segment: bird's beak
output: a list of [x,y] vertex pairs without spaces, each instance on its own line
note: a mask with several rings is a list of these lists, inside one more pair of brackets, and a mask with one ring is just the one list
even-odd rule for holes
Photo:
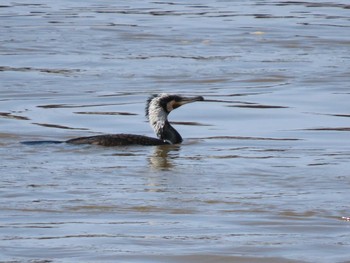
[[186,104],[198,101],[204,101],[204,98],[201,96],[197,96],[195,97],[184,97],[179,101],[174,103],[173,107],[174,109]]

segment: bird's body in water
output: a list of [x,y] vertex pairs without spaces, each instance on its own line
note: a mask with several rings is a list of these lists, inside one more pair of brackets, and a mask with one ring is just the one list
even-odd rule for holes
[[[113,134],[74,138],[66,141],[46,141],[53,143],[61,143],[65,142],[71,144],[89,144],[105,146],[143,145],[155,145],[178,144],[182,143],[182,137],[171,125],[168,120],[168,116],[171,111],[185,104],[197,101],[202,101],[205,99],[201,96],[193,97],[183,97],[183,96],[167,94],[163,93],[163,94],[154,95],[147,100],[146,107],[146,116],[148,119],[151,126],[155,132],[158,138],[155,138],[141,135],[127,134]],[[23,143],[32,144],[36,142],[34,142],[25,142]],[[43,144],[45,141],[41,141]]]

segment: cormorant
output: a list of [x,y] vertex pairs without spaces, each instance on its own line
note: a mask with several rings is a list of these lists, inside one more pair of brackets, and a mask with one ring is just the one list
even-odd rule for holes
[[[149,121],[158,138],[154,138],[142,135],[126,134],[116,134],[100,135],[85,137],[80,137],[67,140],[66,143],[75,144],[89,144],[105,146],[143,145],[155,145],[178,144],[182,143],[182,137],[171,125],[168,120],[168,116],[171,111],[185,104],[197,101],[202,101],[205,99],[201,96],[193,97],[185,97],[178,95],[174,95],[163,93],[161,94],[154,95],[147,99],[146,108],[146,116]],[[65,141],[47,141],[45,142],[60,143]]]

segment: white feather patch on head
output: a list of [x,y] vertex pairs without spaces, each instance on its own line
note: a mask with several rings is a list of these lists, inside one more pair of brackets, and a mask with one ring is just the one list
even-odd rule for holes
[[148,110],[148,114],[149,122],[151,126],[159,138],[161,134],[161,130],[164,126],[167,119],[168,113],[164,111],[160,104],[160,100],[166,96],[169,96],[166,94],[160,94],[160,95],[152,99],[150,102]]

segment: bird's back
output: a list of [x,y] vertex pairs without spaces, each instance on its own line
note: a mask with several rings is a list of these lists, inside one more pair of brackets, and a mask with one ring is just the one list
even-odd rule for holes
[[66,141],[66,143],[77,144],[88,144],[106,146],[115,146],[138,145],[164,145],[169,143],[163,141],[159,139],[141,135],[127,134],[113,134],[109,135],[101,135],[85,137],[80,137],[72,139]]

